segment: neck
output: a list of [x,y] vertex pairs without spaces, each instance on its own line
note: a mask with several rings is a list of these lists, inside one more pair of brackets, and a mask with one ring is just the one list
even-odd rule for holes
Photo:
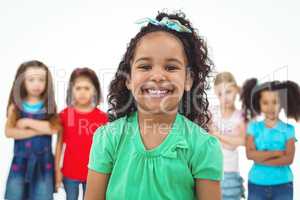
[[267,127],[272,128],[274,127],[279,119],[278,117],[273,119],[267,118],[265,118],[265,123]]
[[75,104],[73,107],[77,110],[81,112],[88,112],[94,109],[94,106],[91,104],[82,105],[78,104]]
[[235,106],[227,107],[229,108],[223,107],[221,106],[220,108],[221,112],[221,116],[226,118],[227,117],[229,116],[236,110]]
[[33,104],[38,102],[42,100],[41,99],[40,97],[30,96],[28,95],[25,100],[28,102]]
[[159,113],[155,114],[147,112],[142,112],[138,111],[138,116],[139,126],[141,130],[141,133],[146,134],[155,134],[157,133],[162,134],[166,134],[171,130],[172,126],[173,123],[176,117],[177,112],[167,113]]

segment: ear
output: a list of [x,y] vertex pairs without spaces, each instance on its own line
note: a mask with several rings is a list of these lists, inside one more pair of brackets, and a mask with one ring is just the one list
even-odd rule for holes
[[188,69],[186,77],[185,86],[184,87],[185,91],[190,91],[192,87],[193,83],[192,71],[191,73]]
[[128,78],[127,78],[125,83],[128,90],[132,90],[132,82],[129,76]]

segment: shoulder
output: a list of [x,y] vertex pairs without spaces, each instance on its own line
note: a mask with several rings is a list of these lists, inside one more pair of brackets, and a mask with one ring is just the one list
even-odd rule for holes
[[218,106],[211,106],[210,108],[210,112],[209,112],[211,119],[213,122],[216,121],[221,120],[220,107]]
[[65,108],[58,113],[59,116],[61,120],[63,120],[67,117],[69,112],[72,111],[73,108],[68,106],[68,107]]
[[59,115],[63,115],[69,113],[67,112],[73,110],[73,108],[68,106],[69,107],[67,107],[63,109],[59,112]]
[[209,146],[213,148],[219,148],[220,146],[219,142],[217,138],[211,135],[205,130],[197,124],[191,121],[185,117],[183,116],[181,116],[182,124],[183,134],[188,144],[192,150],[193,151],[200,148]]
[[100,109],[99,108],[95,108],[94,113],[96,115],[97,115],[102,118],[107,120],[108,122],[108,114]]
[[8,111],[7,109],[8,113],[8,114],[12,114],[12,113],[16,112],[16,107],[12,102],[8,107]]
[[241,120],[244,120],[244,115],[243,111],[242,111],[238,109],[235,111],[235,117],[236,117]]
[[252,120],[248,123],[248,127],[252,128],[256,128],[254,129],[258,128],[262,128],[264,125],[264,121],[262,120]]
[[279,123],[279,127],[280,125],[279,129],[283,132],[293,133],[295,132],[295,128],[292,124],[285,122],[284,122],[280,120]]
[[126,126],[128,122],[128,116],[124,116],[124,117],[118,119],[114,121],[100,127],[95,131],[94,138],[93,140],[95,141],[104,139],[111,143],[111,145],[116,146],[119,142],[124,132]]

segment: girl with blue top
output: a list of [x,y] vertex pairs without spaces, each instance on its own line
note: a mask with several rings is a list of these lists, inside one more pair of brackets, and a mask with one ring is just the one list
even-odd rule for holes
[[5,130],[6,136],[14,139],[14,154],[8,177],[6,186],[5,199],[12,200],[49,200],[53,199],[54,185],[54,160],[51,145],[51,135],[57,132],[60,127],[58,118],[56,112],[56,107],[54,99],[54,93],[51,75],[46,65],[38,61],[34,60],[23,63],[17,71],[10,95],[8,104],[7,115],[7,120]]
[[[249,173],[248,191],[248,200],[293,200],[293,175],[290,166],[293,162],[295,151],[295,130],[293,126],[280,120],[279,115],[282,108],[288,117],[298,120],[300,116],[300,91],[299,87],[296,83],[289,81],[280,82],[275,81],[258,84],[256,79],[249,79],[243,86],[241,98],[243,103],[242,105],[248,121],[252,119],[248,125],[246,147],[247,158],[254,161],[254,163]],[[264,120],[260,121],[254,120],[259,114],[263,114]]]
[[94,136],[90,155],[86,194],[85,200],[115,200],[119,199],[152,200],[164,200],[168,199],[187,200],[201,199],[221,200],[220,183],[222,176],[222,154],[219,142],[215,137],[210,135],[201,127],[207,128],[208,114],[208,103],[205,91],[208,84],[207,80],[212,64],[207,55],[207,48],[204,42],[186,19],[182,13],[171,14],[159,13],[155,19],[147,18],[140,22],[149,22],[131,41],[115,75],[110,85],[108,99],[110,107],[109,114],[111,123],[98,129]]

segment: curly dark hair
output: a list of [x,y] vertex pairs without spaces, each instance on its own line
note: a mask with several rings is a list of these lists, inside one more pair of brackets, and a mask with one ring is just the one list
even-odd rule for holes
[[300,98],[300,89],[298,84],[292,81],[286,80],[288,81],[274,81],[266,82],[258,85],[258,81],[255,77],[247,80],[243,85],[241,94],[242,108],[245,114],[245,121],[249,121],[261,113],[259,101],[261,96],[261,92],[266,91],[275,91],[279,92],[280,103],[280,107],[284,110],[285,113],[288,118],[292,118],[296,120],[300,120],[300,104],[299,106]]
[[193,79],[193,84],[190,91],[185,91],[181,100],[179,108],[179,112],[191,120],[195,122],[204,128],[207,128],[207,123],[209,119],[208,102],[206,91],[209,87],[208,79],[212,70],[213,63],[208,56],[208,51],[206,43],[203,38],[200,37],[189,21],[181,11],[173,14],[168,14],[163,12],[159,12],[155,19],[159,21],[165,17],[179,21],[183,25],[187,27],[192,31],[191,33],[185,32],[178,32],[163,26],[158,25],[154,25],[150,23],[142,28],[130,42],[124,55],[119,65],[116,73],[109,87],[108,100],[109,107],[108,112],[110,121],[113,121],[137,110],[136,104],[131,93],[127,88],[125,83],[131,72],[131,64],[137,44],[145,34],[159,31],[163,31],[171,34],[177,37],[182,42],[187,59],[188,60],[187,69],[190,72]]

